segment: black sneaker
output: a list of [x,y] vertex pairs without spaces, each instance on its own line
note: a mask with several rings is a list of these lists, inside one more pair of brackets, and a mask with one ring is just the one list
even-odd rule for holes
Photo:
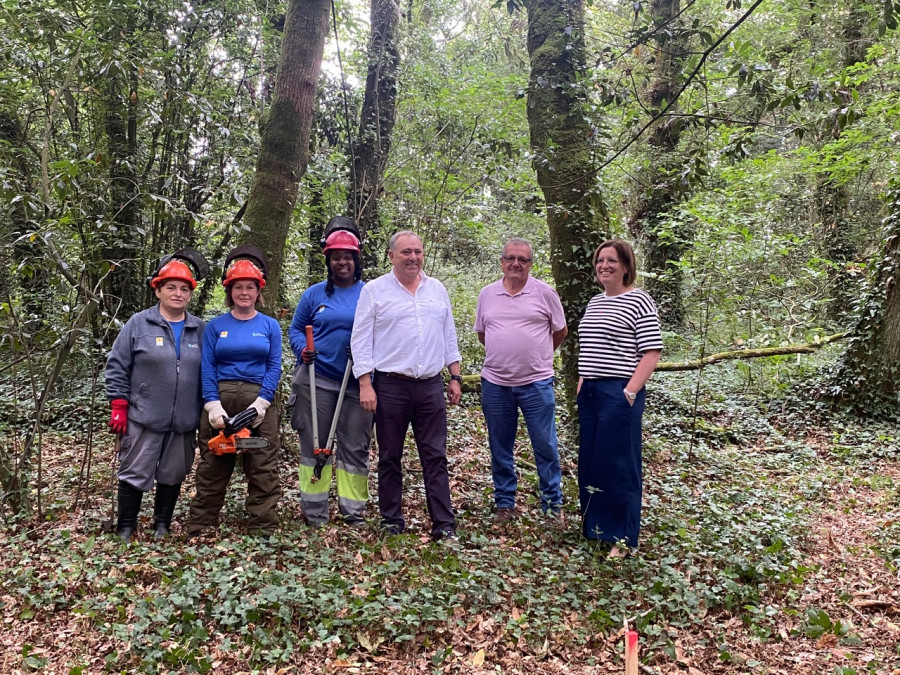
[[130,543],[132,536],[134,535],[135,529],[130,527],[124,527],[116,531],[117,536],[125,543]]

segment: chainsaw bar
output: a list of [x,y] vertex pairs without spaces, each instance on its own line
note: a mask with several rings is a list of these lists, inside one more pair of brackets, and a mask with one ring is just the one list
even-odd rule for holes
[[248,438],[237,438],[235,444],[238,451],[242,450],[263,449],[269,447],[270,443],[267,439],[259,437],[252,437]]

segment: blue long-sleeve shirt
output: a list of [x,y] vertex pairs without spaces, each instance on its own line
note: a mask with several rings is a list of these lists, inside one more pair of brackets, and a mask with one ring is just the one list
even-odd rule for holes
[[342,380],[347,361],[346,349],[349,345],[356,307],[364,282],[359,281],[344,289],[336,286],[331,297],[325,293],[326,282],[317,283],[310,287],[302,294],[289,329],[289,337],[291,348],[300,363],[300,353],[306,348],[305,326],[313,325],[314,346],[318,354],[316,361],[316,374],[338,381]]
[[282,346],[281,328],[275,319],[261,313],[248,320],[237,319],[230,312],[219,316],[210,321],[204,334],[202,353],[202,381],[204,402],[219,401],[218,382],[227,380],[256,383],[261,386],[259,396],[271,402],[274,398],[281,374]]

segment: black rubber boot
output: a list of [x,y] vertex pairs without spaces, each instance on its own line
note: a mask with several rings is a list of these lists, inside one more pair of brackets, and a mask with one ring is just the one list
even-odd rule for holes
[[171,522],[178,497],[180,493],[181,484],[171,485],[165,485],[157,482],[154,509],[154,522],[155,538],[162,538],[166,536],[170,533]]
[[129,542],[134,533],[137,528],[138,517],[143,496],[143,492],[126,482],[120,480],[118,484],[118,519],[116,529],[117,534],[124,542]]

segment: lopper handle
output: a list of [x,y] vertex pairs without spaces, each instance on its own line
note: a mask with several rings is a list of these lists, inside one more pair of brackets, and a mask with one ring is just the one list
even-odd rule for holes
[[307,325],[305,328],[307,346],[306,347],[307,351],[314,351],[313,329],[313,325]]

